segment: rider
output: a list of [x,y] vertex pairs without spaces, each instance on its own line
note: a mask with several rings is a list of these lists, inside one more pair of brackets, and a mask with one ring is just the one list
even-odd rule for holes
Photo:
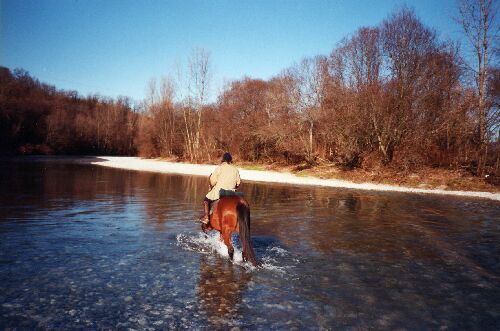
[[204,216],[201,221],[206,224],[209,222],[209,212],[211,203],[219,199],[219,193],[220,189],[230,190],[234,191],[241,183],[240,175],[238,170],[232,163],[232,158],[231,153],[227,152],[223,155],[222,162],[214,171],[209,177],[210,186],[210,190],[203,200],[204,212]]

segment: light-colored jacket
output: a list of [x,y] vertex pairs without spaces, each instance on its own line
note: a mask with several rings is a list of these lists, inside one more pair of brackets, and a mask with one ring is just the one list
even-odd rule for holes
[[234,166],[225,162],[219,165],[209,177],[212,188],[208,193],[206,197],[211,200],[215,200],[219,199],[219,193],[220,189],[230,190],[234,191],[241,183],[240,175],[238,169]]

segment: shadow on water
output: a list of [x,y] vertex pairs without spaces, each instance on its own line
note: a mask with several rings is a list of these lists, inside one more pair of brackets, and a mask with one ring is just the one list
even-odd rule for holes
[[256,251],[263,252],[267,250],[268,249],[275,247],[283,247],[282,243],[275,237],[271,236],[260,235],[258,236],[253,236],[252,241],[253,246]]
[[[1,162],[0,170],[0,329],[20,327],[32,328],[123,328],[145,329],[186,328],[199,329],[209,325],[214,329],[246,328],[275,329],[447,329],[497,329],[500,324],[500,203],[493,201],[407,194],[366,192],[350,190],[244,183],[242,189],[250,203],[252,240],[258,257],[267,265],[257,272],[228,262],[224,256],[201,250],[194,241],[200,234],[200,225],[193,221],[201,212],[201,203],[207,187],[206,178],[125,171],[82,164],[39,161],[35,162]],[[188,242],[179,246],[179,235]]]

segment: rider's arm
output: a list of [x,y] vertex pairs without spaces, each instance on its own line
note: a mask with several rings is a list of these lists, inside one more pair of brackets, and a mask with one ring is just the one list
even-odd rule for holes
[[213,187],[211,183],[211,178],[212,174],[210,174],[208,178],[209,188],[210,191]]
[[210,186],[212,187],[215,186],[218,180],[219,175],[220,171],[220,167],[217,167],[214,171],[209,177]]

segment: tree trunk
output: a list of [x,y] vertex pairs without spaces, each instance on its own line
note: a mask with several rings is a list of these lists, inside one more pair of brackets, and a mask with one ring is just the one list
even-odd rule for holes
[[308,157],[311,163],[313,160],[312,161],[313,156],[313,134],[314,122],[312,121],[310,121],[309,134],[309,157]]

